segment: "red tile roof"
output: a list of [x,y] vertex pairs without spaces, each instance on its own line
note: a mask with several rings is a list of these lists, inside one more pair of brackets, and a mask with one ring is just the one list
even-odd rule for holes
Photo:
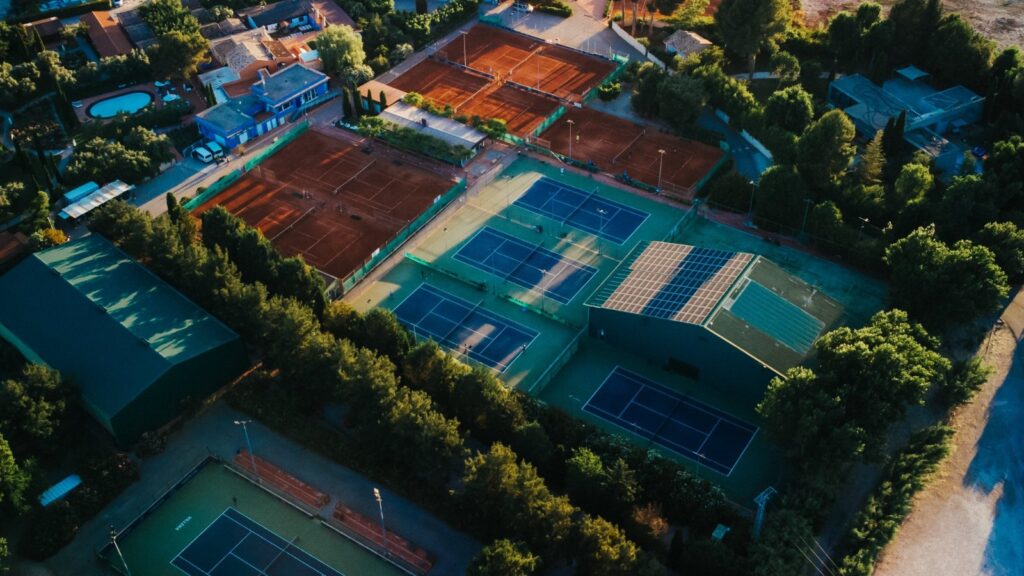
[[132,50],[133,46],[116,19],[111,13],[104,11],[97,11],[84,14],[81,20],[88,25],[88,33],[90,40],[100,57],[106,57],[126,54]]

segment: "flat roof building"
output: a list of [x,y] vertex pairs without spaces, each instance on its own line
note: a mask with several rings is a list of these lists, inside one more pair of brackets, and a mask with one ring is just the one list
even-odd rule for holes
[[813,356],[813,345],[819,336],[838,322],[844,312],[842,306],[822,292],[758,255],[654,241],[640,243],[586,303],[590,310],[590,335],[604,339],[700,381],[762,387],[773,377]]
[[121,443],[131,443],[146,431],[160,427],[178,415],[188,403],[204,398],[243,372],[249,363],[240,336],[104,239],[96,234],[33,254],[0,277],[0,334],[32,362],[44,363],[60,371],[78,387],[84,407]]

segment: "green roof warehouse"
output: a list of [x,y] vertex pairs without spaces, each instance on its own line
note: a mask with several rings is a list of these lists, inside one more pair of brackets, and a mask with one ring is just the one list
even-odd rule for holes
[[91,236],[33,254],[0,278],[0,334],[20,350],[30,361],[46,364],[59,370],[79,388],[85,408],[120,442],[131,443],[144,432],[159,427],[174,418],[189,400],[205,397],[241,373],[247,367],[247,357],[238,335],[100,236]]

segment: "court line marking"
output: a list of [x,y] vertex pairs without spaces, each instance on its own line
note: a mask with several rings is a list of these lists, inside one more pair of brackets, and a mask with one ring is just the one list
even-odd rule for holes
[[[539,180],[534,181],[513,203],[533,212],[562,224],[567,224],[584,232],[612,242],[618,245],[623,245],[633,237],[650,217],[650,213],[626,205],[616,200],[604,197],[595,192],[589,195],[584,191],[571,185],[565,184],[546,176],[542,176]],[[568,217],[562,218],[557,217],[557,213],[550,211],[546,212],[542,211],[546,205],[554,201],[574,209],[568,214],[571,216],[577,213],[587,199],[596,198],[605,203],[608,207],[616,210],[615,216],[607,219],[598,219],[604,223],[595,231],[569,222]],[[539,183],[546,183],[545,181],[553,183],[556,193],[561,194],[563,190],[572,195],[584,195],[583,201],[574,206],[564,201],[556,199],[555,194],[549,194],[542,204],[538,206],[524,202],[519,205],[519,201]],[[604,235],[604,232],[612,221],[619,213],[631,214],[641,218],[636,227],[625,237],[619,240],[619,236]]]
[[[495,364],[489,367],[503,373],[514,363],[539,336],[539,332],[512,320],[503,315],[485,308],[477,307],[478,312],[481,309],[492,316],[491,320],[500,320],[505,324],[499,334],[509,327],[514,328],[520,335],[532,337],[520,349],[520,353],[515,355],[508,363],[496,360],[480,352],[476,353]],[[399,303],[392,308],[393,313],[399,308],[414,294],[422,288],[427,292],[444,299],[435,304],[431,312],[444,301],[453,302],[462,305],[454,299],[463,300],[457,295],[453,294],[424,281],[403,298]],[[458,350],[458,347],[451,346],[440,340],[440,337],[428,330],[420,328],[420,322],[414,324],[414,336],[417,335],[416,330],[429,336],[437,343],[450,349]],[[472,332],[492,341],[497,339],[465,325]],[[441,318],[451,321],[447,316],[436,314]],[[488,348],[492,342],[488,342],[481,350]],[[465,354],[472,359],[472,351]],[[424,315],[421,320],[428,316]]]
[[[485,226],[464,242],[453,258],[481,269],[505,281],[511,281],[532,292],[538,292],[562,304],[569,304],[598,273],[597,269],[547,248],[540,244],[533,244],[488,226]],[[514,269],[506,275],[499,274],[500,270],[494,264],[488,264],[505,244],[509,244],[532,250],[526,259],[519,259]],[[480,237],[483,232],[488,232],[491,238],[502,242],[493,248],[484,260],[477,260],[462,254],[463,250]],[[559,294],[549,287],[557,278],[569,278],[576,271],[588,274],[587,280],[568,297]],[[542,251],[557,258],[557,265],[549,269],[543,269],[527,263],[528,258]],[[514,273],[525,266],[541,272],[542,282],[527,286],[524,279],[517,283]],[[562,273],[567,269],[571,270],[570,275],[563,277]],[[557,273],[551,271],[558,269]]]
[[[328,576],[328,575],[290,552],[287,547],[282,548],[268,541],[262,535],[234,519],[228,516],[229,519],[243,527],[275,547],[279,551],[284,553],[305,565],[321,576]],[[226,515],[228,510],[230,510],[261,528],[273,536],[287,542],[282,536],[241,512],[230,506],[222,515]],[[293,549],[300,551],[340,576],[345,575],[314,555],[297,546]]]
[[[687,401],[688,406],[702,411],[717,419],[710,432],[704,432],[684,422],[673,420],[705,436],[701,446],[695,451],[653,431],[635,424],[633,429],[622,424],[626,421],[591,403],[593,399],[604,387],[614,374],[618,373],[626,377],[626,380],[641,385],[641,389],[637,391],[623,409],[625,411],[644,387],[649,387],[658,392],[659,390],[635,379],[632,372],[617,364],[609,373],[584,404],[582,410],[603,418],[613,425],[645,440],[659,444],[703,466],[729,477],[749,448],[760,428],[741,421],[729,424],[744,424],[753,428],[752,430],[740,425],[735,426],[750,433],[747,442],[730,467],[715,459],[704,456],[696,459],[690,458],[689,454],[697,456],[720,422],[726,419]],[[655,410],[644,404],[636,403],[638,406],[671,420],[671,416]],[[680,398],[677,405],[688,398],[688,396],[671,391]],[[642,430],[650,434],[652,438],[646,438],[637,431]],[[736,418],[723,412],[723,415],[735,420]]]

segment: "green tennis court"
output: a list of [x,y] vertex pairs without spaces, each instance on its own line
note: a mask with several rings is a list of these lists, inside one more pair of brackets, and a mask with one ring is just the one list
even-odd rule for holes
[[[251,565],[254,558],[266,559],[268,564],[253,574],[321,574],[353,576],[364,574],[397,576],[405,573],[373,554],[216,462],[210,462],[200,468],[196,474],[136,524],[121,534],[119,543],[131,573],[149,576],[181,576],[185,574],[226,574],[224,566]],[[269,543],[250,553],[239,552],[238,548],[219,555],[207,566],[195,547],[223,540],[210,537],[221,531],[227,517],[242,519],[249,531],[270,541],[287,543],[276,549]],[[110,554],[105,558],[113,567],[121,567],[115,555]],[[313,571],[295,571],[296,566],[314,566]]]

